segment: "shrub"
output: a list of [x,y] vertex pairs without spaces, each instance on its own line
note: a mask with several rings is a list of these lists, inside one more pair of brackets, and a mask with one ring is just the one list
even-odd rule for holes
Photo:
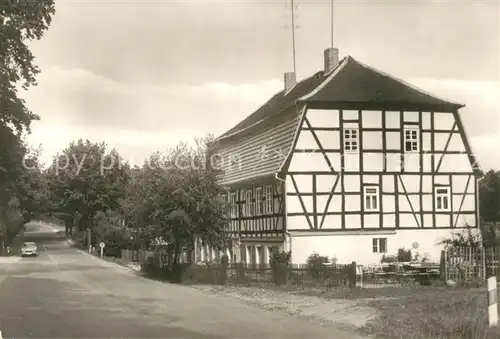
[[412,261],[412,255],[411,250],[407,250],[404,248],[399,248],[397,253],[394,255],[383,255],[381,259],[381,263],[391,263],[404,262],[408,262]]
[[307,262],[307,272],[312,276],[317,279],[325,269],[325,264],[329,263],[329,258],[326,256],[322,256],[315,252],[314,252],[308,257]]
[[470,227],[468,227],[459,233],[454,233],[451,237],[442,239],[438,244],[447,246],[456,247],[468,247],[477,248],[481,247],[481,236],[477,233],[473,233]]
[[398,259],[396,255],[383,255],[381,259],[381,263],[394,263],[398,261]]
[[410,262],[412,259],[412,255],[411,250],[406,250],[403,248],[399,248],[397,254],[397,258],[398,262]]
[[281,285],[286,283],[287,278],[286,280],[289,265],[291,260],[291,252],[280,252],[279,249],[273,249],[269,257],[274,279],[274,280],[277,285]]
[[272,264],[283,264],[287,266],[290,264],[291,258],[291,252],[283,252],[285,251],[280,252],[278,248],[274,248],[269,257],[271,265]]

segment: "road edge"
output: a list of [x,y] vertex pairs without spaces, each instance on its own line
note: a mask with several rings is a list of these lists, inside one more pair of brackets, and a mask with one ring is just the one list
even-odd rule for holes
[[131,271],[131,272],[139,274],[140,272],[140,268],[139,270],[135,269],[129,265],[125,265],[111,261],[104,259],[92,254],[85,250],[75,247],[75,245],[74,241],[70,239],[66,239],[65,242],[68,246],[69,247],[73,248],[81,253],[91,257],[95,259],[97,261],[103,264],[106,264],[103,266],[114,266],[118,268],[125,268]]

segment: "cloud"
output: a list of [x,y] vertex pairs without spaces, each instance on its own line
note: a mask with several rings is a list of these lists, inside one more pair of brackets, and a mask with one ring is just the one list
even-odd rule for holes
[[500,82],[496,81],[481,81],[449,79],[431,79],[421,78],[409,80],[411,83],[429,92],[450,100],[467,105],[459,111],[473,151],[479,160],[479,164],[484,170],[488,170],[492,168],[500,169],[500,158],[492,155],[497,154],[500,147]]
[[[52,154],[66,146],[71,141],[84,136],[96,141],[103,140],[127,154],[123,156],[139,159],[156,150],[173,146],[181,141],[187,141],[210,133],[219,135],[249,115],[282,87],[282,79],[272,79],[244,84],[233,84],[218,82],[208,82],[197,86],[189,84],[163,84],[147,85],[139,83],[119,82],[80,68],[65,68],[51,66],[45,68],[39,79],[39,86],[24,94],[30,108],[42,117],[42,121],[34,123],[31,139],[35,143],[43,142],[47,154]],[[415,78],[407,80],[414,85],[439,96],[466,104],[461,115],[472,145],[483,167],[500,168],[500,160],[490,156],[500,145],[500,110],[500,83],[491,81],[469,81],[450,79]]]
[[275,79],[246,84],[232,85],[219,82],[209,82],[198,86],[186,84],[147,85],[114,81],[84,69],[68,69],[52,66],[46,68],[39,78],[39,85],[22,94],[31,109],[41,116],[41,120],[33,123],[33,133],[29,139],[32,144],[42,143],[44,148],[44,161],[50,161],[51,156],[79,138],[88,138],[93,141],[106,141],[110,146],[119,149],[124,157],[134,162],[141,162],[149,154],[155,151],[172,147],[182,141],[187,142],[191,141],[196,137],[203,137],[209,133],[218,135],[231,127],[251,113],[282,87],[281,80]]
[[205,129],[217,133],[221,133],[257,108],[270,96],[281,88],[281,81],[275,79],[248,84],[234,85],[214,82],[210,82],[197,86],[187,84],[169,85],[146,85],[134,83],[118,82],[95,74],[85,69],[62,69],[54,66],[46,68],[39,78],[39,86],[25,94],[29,107],[47,122],[91,128],[104,127],[117,130],[122,129],[132,129],[155,132],[167,130],[188,129]]
[[446,79],[437,80],[435,79],[413,79],[412,83],[429,92],[450,100],[464,104],[466,106],[460,110],[462,119],[470,136],[476,136],[493,133],[500,130],[500,82],[496,81],[481,81]]

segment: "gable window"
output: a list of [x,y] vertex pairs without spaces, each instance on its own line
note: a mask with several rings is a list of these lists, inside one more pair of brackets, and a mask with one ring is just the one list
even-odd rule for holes
[[237,209],[236,194],[235,192],[231,192],[229,196],[229,203],[231,207],[231,217],[236,217],[237,215]]
[[344,151],[347,152],[358,152],[359,147],[358,138],[358,129],[356,128],[346,128],[348,129],[344,129]]
[[436,211],[449,211],[450,207],[449,205],[450,201],[450,188],[446,186],[435,187],[435,201]]
[[252,216],[253,208],[253,203],[252,198],[253,200],[252,191],[253,190],[247,190],[246,193],[246,197],[245,201],[246,207],[246,216]]
[[419,132],[418,128],[405,128],[404,131],[404,142],[405,152],[417,152],[419,149],[419,143],[418,132]]
[[364,189],[364,210],[367,211],[378,211],[379,209],[379,187],[377,186],[365,186]]
[[262,189],[261,187],[257,187],[255,191],[255,211],[256,215],[262,215]]
[[372,242],[373,252],[374,253],[387,253],[387,238],[373,238]]
[[264,196],[265,202],[265,213],[268,214],[272,214],[273,212],[273,201],[274,203],[273,194],[273,189],[272,185],[266,185],[265,188],[265,198]]

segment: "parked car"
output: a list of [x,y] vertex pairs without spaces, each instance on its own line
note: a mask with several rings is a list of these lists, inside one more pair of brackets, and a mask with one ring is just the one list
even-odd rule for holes
[[37,251],[37,247],[35,243],[33,242],[25,242],[21,250],[21,255],[22,257],[31,256],[35,256],[35,258],[38,254]]

